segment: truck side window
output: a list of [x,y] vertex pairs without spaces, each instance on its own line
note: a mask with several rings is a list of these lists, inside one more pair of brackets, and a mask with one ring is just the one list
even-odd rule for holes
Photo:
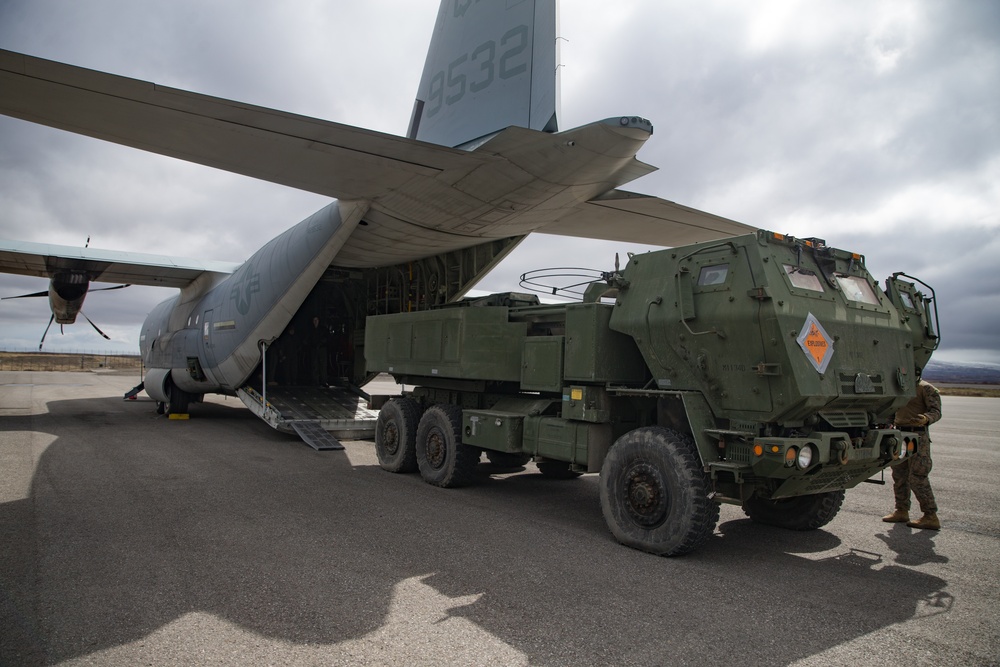
[[823,286],[819,278],[815,272],[795,266],[784,264],[783,267],[792,285],[798,288],[819,292],[824,292]]
[[834,278],[848,300],[873,305],[878,305],[879,301],[870,284],[863,277],[840,274],[834,274]]
[[718,264],[720,265],[705,266],[700,269],[697,285],[701,286],[708,286],[724,284],[728,275],[728,264]]

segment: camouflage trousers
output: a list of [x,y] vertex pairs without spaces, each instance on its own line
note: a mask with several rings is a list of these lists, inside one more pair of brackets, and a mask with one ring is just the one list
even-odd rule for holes
[[932,468],[932,462],[930,454],[930,440],[928,435],[925,431],[921,436],[915,453],[904,461],[892,467],[892,475],[896,509],[909,511],[911,503],[910,498],[911,490],[916,498],[922,512],[937,512],[937,505],[930,484],[928,476]]

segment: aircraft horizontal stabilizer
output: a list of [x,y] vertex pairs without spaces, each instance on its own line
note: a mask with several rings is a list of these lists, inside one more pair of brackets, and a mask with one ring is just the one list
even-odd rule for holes
[[539,228],[537,232],[568,236],[669,246],[685,245],[713,239],[739,235],[756,231],[754,227],[656,197],[617,189],[577,206],[573,212],[552,223]]

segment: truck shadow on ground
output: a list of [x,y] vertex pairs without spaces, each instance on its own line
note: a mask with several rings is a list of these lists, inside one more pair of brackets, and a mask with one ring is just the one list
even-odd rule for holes
[[[446,600],[434,604],[448,618],[469,622],[530,664],[663,664],[683,655],[702,663],[731,661],[733,653],[780,665],[910,618],[934,600],[941,604],[944,580],[896,565],[858,561],[830,532],[794,533],[728,520],[702,550],[683,558],[662,559],[617,545],[603,526],[596,476],[557,482],[531,472],[485,477],[478,486],[450,491],[429,486],[416,475],[389,475],[373,464],[352,464],[344,453],[311,451],[295,439],[280,437],[239,406],[201,405],[197,422],[172,424],[147,413],[151,408],[108,398],[50,403],[47,416],[0,418],[3,431],[45,430],[53,439],[39,459],[29,497],[0,505],[0,538],[6,546],[0,559],[0,628],[4,636],[1,664],[51,664],[134,643],[195,611],[210,614],[264,637],[298,645],[363,646],[404,640],[386,630],[402,603],[429,586]],[[417,635],[451,628],[415,607],[407,613],[429,625],[409,629]],[[839,555],[815,560],[795,554],[832,551]],[[415,641],[413,660],[427,662]]]

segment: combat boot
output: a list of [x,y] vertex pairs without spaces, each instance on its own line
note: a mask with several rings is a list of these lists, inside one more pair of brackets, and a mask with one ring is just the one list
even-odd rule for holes
[[892,523],[909,522],[908,510],[896,509],[890,514],[883,517],[881,521]]
[[919,520],[913,521],[908,521],[907,525],[911,527],[921,529],[940,530],[940,522],[935,512],[926,512]]

